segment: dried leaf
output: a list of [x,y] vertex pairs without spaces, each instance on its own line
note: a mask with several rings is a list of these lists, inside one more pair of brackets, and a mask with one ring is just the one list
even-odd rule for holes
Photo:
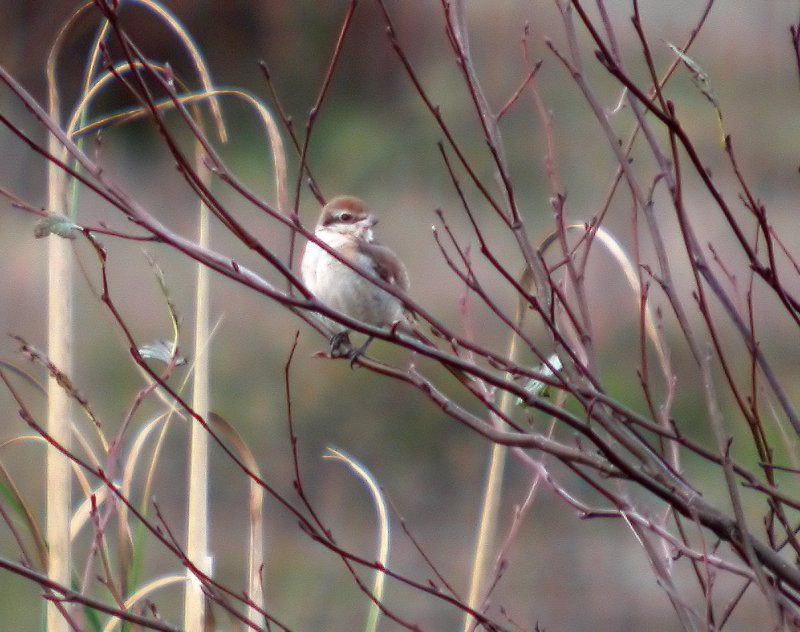
[[51,214],[38,221],[34,227],[34,236],[37,238],[42,238],[53,234],[63,238],[74,239],[81,227],[65,216],[58,214]]
[[711,84],[710,78],[703,68],[672,43],[666,42],[667,44],[688,68],[696,85],[697,85],[701,92],[712,104],[719,112],[718,100]]
[[688,68],[695,84],[701,92],[713,106],[717,117],[721,141],[724,147],[726,134],[723,122],[723,115],[715,92],[712,86],[708,75],[699,64],[670,42],[665,42]]
[[158,360],[166,364],[172,364],[179,366],[186,364],[186,359],[176,354],[177,350],[174,346],[172,342],[161,339],[140,347],[138,351],[142,358]]
[[[537,370],[540,374],[546,378],[552,377],[563,368],[560,358],[554,354],[548,358],[548,364],[541,364]],[[533,396],[547,398],[549,394],[548,390],[549,384],[540,380],[532,379],[524,386],[525,390]],[[517,397],[517,405],[522,406],[526,405],[525,401]]]

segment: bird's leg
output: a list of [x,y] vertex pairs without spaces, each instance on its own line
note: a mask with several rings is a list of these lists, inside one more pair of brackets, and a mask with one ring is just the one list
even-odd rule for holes
[[330,340],[330,354],[332,358],[340,358],[345,357],[350,359],[351,368],[353,368],[354,364],[364,353],[374,337],[370,335],[362,346],[355,348],[351,343],[348,330],[341,330],[334,334]]
[[356,361],[363,355],[367,348],[374,338],[373,336],[369,336],[364,344],[360,347],[351,350],[349,354],[351,370],[353,368]]

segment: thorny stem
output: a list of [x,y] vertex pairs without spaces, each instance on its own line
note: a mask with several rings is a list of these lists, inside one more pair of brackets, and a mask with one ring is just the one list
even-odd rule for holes
[[[103,284],[101,298],[127,340],[134,361],[196,422],[206,429],[229,458],[297,520],[302,531],[339,557],[367,598],[375,599],[356,574],[358,567],[378,567],[338,545],[308,499],[299,464],[290,373],[297,337],[283,369],[296,498],[290,501],[244,465],[139,354],[134,336],[112,298],[106,274],[106,254],[94,233],[164,244],[274,301],[325,334],[316,314],[415,352],[459,375],[472,398],[464,405],[446,395],[440,385],[416,370],[361,358],[359,366],[415,388],[446,415],[486,440],[511,447],[519,462],[539,476],[549,490],[584,518],[622,518],[645,550],[682,621],[689,628],[698,620],[723,626],[751,582],[761,587],[776,624],[797,618],[800,574],[783,550],[787,544],[799,550],[792,514],[800,505],[788,486],[778,487],[780,464],[766,427],[762,376],[798,434],[800,422],[760,344],[753,281],[760,278],[795,324],[800,324],[800,304],[787,287],[783,263],[798,265],[747,182],[728,135],[724,149],[753,223],[752,231],[738,221],[707,169],[663,87],[679,61],[660,74],[635,0],[632,24],[640,43],[650,86],[642,89],[627,73],[609,14],[598,0],[599,21],[588,14],[579,0],[556,0],[567,38],[568,55],[548,45],[573,78],[599,122],[618,163],[612,186],[577,246],[566,241],[568,211],[555,169],[555,141],[543,101],[536,90],[536,63],[496,114],[475,75],[461,1],[442,3],[446,37],[463,76],[488,152],[485,157],[496,174],[503,202],[479,178],[481,166],[469,159],[414,69],[383,2],[379,0],[390,44],[444,138],[443,160],[484,257],[524,307],[537,315],[550,339],[572,366],[556,372],[537,337],[514,322],[479,276],[460,241],[440,213],[448,242],[437,241],[446,265],[494,314],[497,322],[547,366],[551,375],[454,332],[409,297],[378,280],[374,284],[393,294],[430,325],[444,343],[420,340],[354,320],[316,301],[287,262],[261,243],[194,171],[155,104],[153,92],[160,90],[171,99],[184,124],[203,146],[213,175],[269,218],[339,257],[300,223],[297,214],[302,178],[310,173],[306,161],[314,129],[333,81],[357,2],[350,3],[301,143],[292,128],[291,117],[278,105],[300,159],[292,217],[262,201],[229,172],[167,76],[145,58],[119,26],[111,6],[98,0],[134,73],[116,79],[145,107],[191,189],[211,208],[223,228],[261,258],[287,285],[283,292],[230,257],[199,247],[163,225],[78,148],[2,68],[0,76],[80,168],[40,146],[1,113],[0,121],[59,171],[88,187],[146,234],[137,236],[85,226],[82,233],[97,253]],[[704,383],[710,426],[716,431],[717,451],[679,431],[689,420],[670,418],[675,382],[669,366],[662,367],[668,390],[661,411],[650,388],[645,336],[640,337],[642,372],[638,375],[650,417],[637,413],[606,390],[587,346],[593,344],[590,314],[582,296],[586,262],[594,237],[622,180],[630,188],[632,216],[644,213],[658,264],[656,272],[640,264],[640,330],[651,288],[643,280],[654,279],[667,297]],[[501,143],[500,122],[528,85],[532,90],[548,142],[547,165],[561,259],[548,269],[543,250],[530,245]],[[658,184],[668,189],[694,281],[695,310],[704,321],[725,385],[750,433],[764,472],[755,474],[734,458],[712,379],[713,367],[673,285],[670,259],[653,205]],[[685,171],[695,174],[717,205],[750,266],[745,299],[738,302],[725,283],[736,288],[736,278],[713,248],[710,262],[687,213],[684,186]],[[574,13],[597,47],[599,61],[627,96],[636,124],[627,144],[621,146],[596,93],[587,82]],[[213,600],[228,610],[248,600],[192,567],[166,524],[157,527],[135,509],[111,481],[117,453],[112,451],[106,470],[60,448],[75,464],[96,476],[171,553],[197,575]],[[448,153],[516,241],[526,267],[522,276],[512,273],[505,254],[493,250],[469,206]],[[661,455],[665,441],[723,474],[733,511],[728,515],[700,494],[690,475],[681,471],[678,459]],[[646,537],[656,537],[690,560],[708,612],[698,615],[678,593],[670,562],[660,559]],[[410,587],[460,609],[488,629],[501,629],[488,615],[467,606],[430,562],[429,566],[447,591],[386,569],[377,569]],[[712,311],[713,296],[744,344],[748,357],[749,389],[739,388],[717,316]],[[499,396],[516,397],[529,419],[533,411],[547,416],[564,437],[529,429],[496,405]],[[597,508],[582,500],[536,458],[541,451],[609,505]],[[713,610],[715,575],[723,571],[747,580],[721,614]],[[628,164],[634,140],[640,132],[657,165],[657,173],[648,183]],[[676,535],[631,497],[630,490],[644,491],[674,510]],[[767,508],[763,542],[754,522],[745,522],[741,487],[754,491]],[[536,380],[558,390],[559,403],[532,394],[525,387]],[[18,397],[22,417],[54,447],[59,448]],[[719,554],[714,539],[727,543],[739,558],[736,564]],[[93,515],[99,546],[110,513]],[[800,70],[800,28],[791,26],[791,43]],[[416,629],[405,617],[378,604],[399,626]],[[577,308],[569,304],[561,273],[578,293]],[[714,0],[710,0],[682,51],[692,43]],[[571,342],[561,329],[567,321],[584,342]],[[668,131],[668,148],[664,150],[655,131],[658,124]],[[490,424],[481,415],[495,416],[508,426]],[[520,279],[534,275],[535,292]],[[15,205],[38,212],[18,199]],[[81,595],[74,600],[95,607]],[[52,586],[51,595],[65,592]]]

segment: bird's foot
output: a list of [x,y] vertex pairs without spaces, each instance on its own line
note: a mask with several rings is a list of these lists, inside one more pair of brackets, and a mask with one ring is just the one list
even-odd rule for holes
[[373,338],[371,335],[362,346],[357,348],[351,348],[348,355],[350,362],[351,370],[355,364],[365,352],[370,343],[372,342]]
[[354,347],[349,337],[349,332],[345,330],[335,333],[330,340],[330,358],[345,358],[349,359],[351,368],[354,368],[355,364],[364,353],[373,339],[371,335],[361,347]]

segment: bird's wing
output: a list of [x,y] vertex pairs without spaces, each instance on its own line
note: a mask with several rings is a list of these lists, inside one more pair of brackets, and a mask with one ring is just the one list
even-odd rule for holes
[[375,266],[374,273],[381,279],[390,284],[395,285],[407,293],[410,286],[410,281],[406,269],[404,265],[397,255],[388,248],[379,244],[367,242],[360,242],[359,247],[362,252],[372,258]]

